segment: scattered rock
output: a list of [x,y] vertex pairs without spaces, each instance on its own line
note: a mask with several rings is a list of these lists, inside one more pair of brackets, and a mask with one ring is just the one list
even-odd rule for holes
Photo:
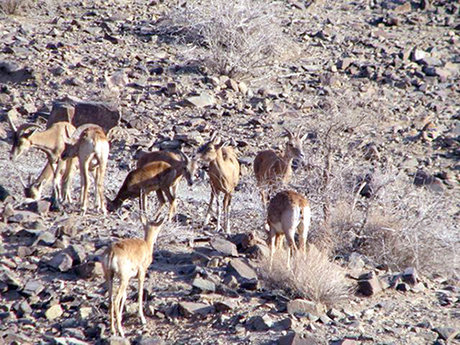
[[33,246],[38,245],[52,246],[55,242],[56,240],[56,238],[53,233],[52,233],[48,231],[41,231],[33,244]]
[[76,236],[77,234],[77,219],[75,216],[71,216],[67,218],[56,223],[57,226],[56,237],[61,237],[64,235],[71,237],[71,238]]
[[227,300],[218,301],[214,303],[214,308],[215,306],[216,311],[221,312],[226,312],[232,310],[234,310],[236,307],[236,303],[235,303],[230,299],[225,299]]
[[204,292],[206,293],[211,292],[215,292],[216,288],[215,284],[211,281],[206,279],[203,279],[198,277],[194,279],[192,283],[192,286],[200,292]]
[[91,315],[93,311],[91,307],[83,307],[79,309],[79,315],[81,319],[86,319]]
[[5,201],[8,196],[10,196],[10,193],[9,192],[4,186],[0,185],[0,201],[3,202]]
[[39,217],[39,215],[33,212],[27,211],[14,210],[14,214],[8,217],[8,222],[15,223],[31,223],[37,221]]
[[322,342],[314,336],[313,335],[309,335],[307,334],[302,337],[297,333],[295,332],[291,332],[286,335],[279,338],[278,340],[278,344],[281,345],[320,345]]
[[48,128],[54,123],[60,121],[67,121],[72,123],[76,127],[80,126],[87,123],[92,123],[100,125],[104,129],[106,133],[112,128],[118,125],[121,118],[121,115],[119,111],[108,104],[99,102],[86,102],[76,98],[67,97],[55,102],[47,123]]
[[194,317],[198,316],[202,317],[215,312],[215,310],[214,306],[203,303],[189,302],[180,302],[178,306],[179,306],[180,313],[185,317]]
[[36,280],[29,280],[24,287],[22,291],[22,293],[28,296],[35,296],[39,294],[44,290],[45,286],[40,282]]
[[51,202],[44,200],[38,200],[28,204],[28,209],[29,211],[38,213],[40,215],[46,215],[48,212],[50,208],[51,204]]
[[277,330],[280,331],[291,330],[293,326],[293,320],[289,317],[276,322],[273,326],[272,328]]
[[227,256],[234,256],[234,257],[238,256],[238,253],[236,245],[231,242],[219,237],[216,237],[212,239],[210,243],[212,248],[219,252],[220,253]]
[[449,327],[437,327],[433,329],[439,336],[439,338],[449,342],[455,339],[460,332],[460,330],[458,329],[453,328]]
[[14,63],[9,61],[4,61],[0,61],[0,83],[5,83],[3,84],[10,83],[17,84],[21,83],[30,79],[34,79],[34,75],[33,71],[29,68],[21,68]]
[[248,280],[257,279],[257,275],[255,271],[246,263],[241,259],[232,259],[229,263],[227,268],[227,272],[232,275],[235,275],[237,279],[242,280]]
[[291,315],[301,316],[305,316],[308,312],[309,313],[316,315],[320,315],[325,312],[324,311],[324,306],[318,303],[302,299],[296,299],[287,303],[287,312]]
[[63,311],[62,307],[58,304],[55,304],[46,310],[45,315],[48,320],[54,320],[62,316],[63,312]]
[[111,345],[129,345],[131,344],[129,339],[128,338],[124,338],[116,336],[111,336],[108,340],[108,344]]
[[364,274],[359,278],[358,283],[358,293],[360,293],[366,296],[371,296],[377,294],[382,291],[382,287],[378,278],[373,272],[368,273]]
[[192,106],[197,108],[201,108],[213,106],[216,102],[214,96],[208,93],[203,93],[198,96],[192,96],[185,99],[184,102],[187,105]]
[[67,253],[62,251],[57,253],[54,256],[48,263],[49,266],[54,268],[62,272],[65,272],[71,269],[73,265],[73,261],[71,256]]
[[102,265],[100,262],[96,262],[90,261],[91,262],[86,262],[79,265],[75,266],[75,272],[80,278],[87,279],[92,278],[99,277],[103,276],[103,270]]
[[413,267],[408,267],[410,268],[406,268],[403,273],[402,276],[403,281],[411,285],[413,285],[417,284],[418,280],[418,274],[415,268]]
[[250,319],[246,321],[246,328],[250,330],[259,332],[268,330],[272,327],[273,323],[273,321],[267,314],[263,316],[254,316],[250,318]]
[[356,340],[347,338],[343,338],[345,339],[342,339],[335,341],[332,342],[331,345],[358,345],[361,343],[357,341]]

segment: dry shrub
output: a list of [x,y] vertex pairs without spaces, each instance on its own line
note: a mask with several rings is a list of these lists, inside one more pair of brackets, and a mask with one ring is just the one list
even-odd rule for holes
[[0,12],[3,12],[4,14],[11,15],[17,15],[21,13],[26,7],[30,5],[30,0],[0,0]]
[[356,234],[359,238],[360,249],[363,253],[379,262],[384,263],[395,269],[401,270],[409,266],[414,266],[421,271],[427,274],[439,273],[453,275],[458,275],[459,269],[458,253],[460,252],[460,234],[456,220],[454,198],[446,193],[444,194],[433,192],[424,187],[415,187],[408,178],[402,175],[398,175],[380,189],[378,193],[367,208],[363,222]]
[[[309,241],[328,249],[331,254],[346,255],[352,251],[356,251],[366,255],[377,263],[386,264],[393,269],[401,270],[409,266],[414,266],[425,274],[440,274],[458,275],[459,270],[460,234],[456,221],[458,217],[455,208],[458,204],[458,197],[452,192],[435,193],[424,187],[415,187],[412,180],[394,164],[389,156],[383,156],[377,161],[364,159],[364,154],[369,135],[369,129],[378,128],[376,124],[379,119],[378,111],[370,100],[360,104],[353,100],[358,98],[351,93],[344,92],[341,96],[326,97],[310,102],[316,105],[310,116],[305,118],[303,124],[312,132],[305,147],[305,154],[308,160],[306,172],[296,182],[295,189],[304,191],[310,200],[313,211],[313,220]],[[360,195],[359,191],[364,182],[368,182],[372,189],[367,198]]]
[[292,51],[294,45],[283,32],[278,15],[279,11],[274,3],[257,0],[237,0],[233,1],[217,0],[193,0],[187,2],[184,7],[178,6],[173,7],[159,25],[159,33],[165,38],[171,39],[180,44],[186,44],[193,47],[187,51],[190,59],[199,60],[212,71],[229,76],[243,76],[254,75],[275,64],[277,59]]
[[348,298],[351,291],[351,289],[345,277],[345,271],[338,265],[330,261],[327,254],[323,251],[318,250],[315,245],[309,245],[307,255],[296,255],[293,261],[291,259],[292,271],[287,270],[286,266],[287,258],[286,250],[276,251],[274,257],[272,271],[269,270],[269,261],[268,259],[262,263],[262,275],[266,282],[272,287],[284,290],[295,298],[299,297],[308,299],[314,302],[321,303],[329,307],[339,304]]

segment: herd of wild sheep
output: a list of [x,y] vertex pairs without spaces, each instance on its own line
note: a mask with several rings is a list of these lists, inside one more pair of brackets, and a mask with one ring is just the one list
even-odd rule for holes
[[[104,214],[119,208],[126,199],[139,198],[141,221],[145,234],[144,239],[127,239],[111,244],[105,252],[102,264],[109,291],[111,331],[124,336],[121,322],[123,306],[127,296],[126,291],[130,278],[137,275],[139,282],[138,303],[141,322],[146,323],[142,305],[143,284],[147,270],[152,261],[153,249],[164,219],[159,217],[167,198],[169,205],[168,220],[176,213],[176,192],[179,181],[184,177],[191,186],[200,162],[208,164],[208,173],[211,186],[211,195],[206,215],[206,224],[209,220],[213,201],[217,202],[217,232],[221,229],[219,195],[223,193],[223,229],[228,233],[230,229],[230,219],[229,210],[233,192],[239,180],[240,166],[233,148],[213,133],[208,142],[201,146],[194,157],[190,158],[183,152],[158,151],[146,153],[139,158],[135,169],[128,173],[114,200],[106,200],[104,193],[104,180],[109,153],[109,142],[103,129],[95,124],[86,124],[76,128],[70,122],[57,122],[42,132],[36,124],[22,124],[18,128],[8,116],[9,125],[14,133],[10,159],[16,159],[31,147],[45,152],[48,162],[36,181],[22,182],[27,197],[39,200],[43,187],[52,180],[53,190],[53,203],[58,206],[61,201],[71,202],[70,190],[74,166],[78,160],[81,177],[80,205],[82,214],[86,212],[88,205],[89,174],[93,174],[96,185],[96,209]],[[305,251],[311,216],[310,204],[305,197],[292,190],[285,190],[279,192],[270,199],[267,209],[267,223],[269,231],[270,261],[271,268],[274,250],[280,247],[285,236],[288,243],[288,268],[290,258],[296,250]],[[261,194],[263,205],[267,204],[266,187],[271,192],[278,186],[289,182],[292,173],[291,164],[294,159],[303,160],[302,143],[305,137],[301,132],[293,133],[286,129],[288,140],[282,155],[270,150],[259,152],[253,162],[254,172]],[[154,217],[155,221],[147,221],[145,214],[148,194],[154,191],[157,195],[160,205]],[[114,291],[113,283],[115,276],[119,278],[118,288]],[[298,230],[299,246],[295,243],[294,238]]]

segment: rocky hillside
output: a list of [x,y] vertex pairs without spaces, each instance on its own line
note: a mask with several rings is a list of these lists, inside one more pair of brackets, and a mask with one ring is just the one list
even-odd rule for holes
[[[0,212],[0,343],[14,344],[460,344],[458,264],[459,242],[458,207],[460,111],[459,6],[455,0],[278,1],[268,13],[280,29],[276,40],[281,53],[266,60],[266,66],[244,65],[240,73],[218,71],[209,56],[220,57],[233,42],[226,44],[212,56],[210,42],[178,39],[187,27],[178,30],[173,22],[194,1],[34,1],[13,14],[0,14]],[[25,198],[21,181],[38,175],[46,162],[45,154],[33,148],[13,162],[9,159],[13,136],[7,117],[17,124],[34,123],[44,127],[51,118],[68,111],[82,123],[97,119],[103,125],[115,117],[119,122],[110,133],[111,145],[104,193],[112,200],[142,150],[181,149],[192,157],[215,131],[236,150],[241,166],[241,176],[232,201],[231,236],[215,230],[215,220],[203,225],[211,188],[204,169],[192,187],[180,184],[178,215],[160,232],[144,288],[146,325],[141,325],[137,312],[137,282],[131,281],[124,318],[125,338],[110,337],[107,296],[99,258],[112,240],[142,236],[137,200],[127,201],[119,211],[104,216],[93,210],[94,200],[91,194],[89,212],[84,216],[78,213],[79,177],[72,184],[73,202],[51,210],[51,186],[47,186],[40,201]],[[305,133],[305,164],[296,164],[290,187],[308,196],[313,207],[309,257],[320,251],[332,270],[315,271],[316,277],[302,277],[302,268],[287,276],[282,253],[275,258],[279,275],[267,272],[264,211],[252,171],[252,160],[261,149],[284,149],[284,128]],[[309,281],[319,292],[316,298],[310,289]],[[158,206],[151,195],[151,213]],[[339,283],[331,283],[336,275],[340,275]],[[0,6],[14,1],[2,0]]]

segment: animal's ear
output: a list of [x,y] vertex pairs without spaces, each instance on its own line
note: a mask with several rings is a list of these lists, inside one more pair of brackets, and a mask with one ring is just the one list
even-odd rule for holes
[[215,146],[216,149],[220,149],[220,148],[228,146],[230,143],[230,141],[228,140],[224,140],[226,141],[221,141],[217,144]]
[[190,161],[190,159],[182,150],[180,151],[179,151],[181,156],[182,156],[183,159],[187,166]]
[[158,221],[151,222],[152,225],[156,227],[160,227],[164,222],[166,218],[167,217],[163,217],[159,219],[156,220]]
[[293,139],[294,138],[294,134],[289,130],[290,129],[284,128],[286,133],[289,138],[289,139]]

